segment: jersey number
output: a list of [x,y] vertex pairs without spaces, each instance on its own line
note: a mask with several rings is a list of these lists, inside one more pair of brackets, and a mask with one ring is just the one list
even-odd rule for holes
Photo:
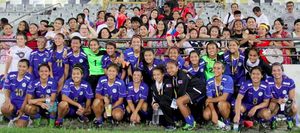
[[23,90],[21,89],[15,89],[16,96],[21,97],[23,97]]
[[258,99],[256,98],[253,99],[253,103],[255,106],[258,102]]
[[92,61],[96,64],[94,65],[97,66],[97,60]]
[[57,63],[57,67],[62,67],[63,66],[63,62],[61,58],[59,61],[59,59],[55,62]]

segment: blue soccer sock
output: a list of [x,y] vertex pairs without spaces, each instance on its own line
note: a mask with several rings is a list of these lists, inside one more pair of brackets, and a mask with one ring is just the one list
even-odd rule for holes
[[288,121],[292,121],[293,118],[289,116],[286,115],[286,120]]
[[55,119],[57,117],[51,114],[49,116],[50,119]]
[[103,122],[103,118],[101,117],[102,118],[98,119],[97,120],[98,123],[102,123]]
[[224,118],[223,122],[227,125],[230,125],[231,124],[230,119],[226,120]]
[[193,127],[194,119],[192,115],[190,115],[186,117],[185,118],[186,123],[192,125]]
[[57,118],[57,120],[59,123],[63,123],[64,119],[62,118],[63,119]]
[[262,118],[259,118],[259,121],[263,123],[268,123],[272,120],[270,119],[271,120],[266,120]]
[[273,117],[272,115],[271,121],[276,121],[276,115],[274,115]]
[[82,120],[84,120],[85,116],[86,115],[81,115],[80,118]]
[[141,111],[141,114],[146,117],[148,116],[148,111]]

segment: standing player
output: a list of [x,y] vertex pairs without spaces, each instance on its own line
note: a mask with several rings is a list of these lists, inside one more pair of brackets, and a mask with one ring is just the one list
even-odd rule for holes
[[131,44],[129,49],[127,49],[124,53],[125,61],[130,62],[130,65],[131,69],[128,69],[128,75],[130,79],[132,76],[132,72],[136,69],[138,69],[138,67],[141,61],[142,55],[142,38],[138,35],[134,35],[131,40],[130,44]]
[[[5,102],[2,104],[1,111],[4,116],[10,120],[8,127],[13,126],[13,124],[17,127],[23,127],[27,126],[29,118],[29,116],[25,115],[24,112],[25,106],[27,102],[26,95],[26,93],[27,87],[32,80],[32,76],[27,71],[29,67],[29,61],[26,59],[21,59],[18,64],[18,71],[16,71],[10,72],[5,80],[4,84],[4,88]],[[14,116],[15,118],[18,114],[18,118],[15,122]]]
[[[135,122],[140,123],[141,119],[140,115],[147,119],[148,114],[148,108],[147,99],[149,90],[148,85],[143,82],[142,81],[143,78],[142,73],[140,70],[135,70],[133,73],[133,82],[129,82],[129,83],[127,86],[127,95],[126,99],[128,104],[126,108],[127,113],[130,118],[130,122],[134,124]],[[149,124],[149,121],[147,120],[147,124]]]
[[235,116],[233,120],[233,122],[237,124],[241,121],[241,114],[242,116],[245,114],[250,117],[258,118],[260,123],[260,126],[259,131],[264,132],[265,129],[262,124],[268,122],[271,118],[271,111],[267,108],[269,104],[269,100],[271,99],[271,92],[269,86],[266,82],[262,81],[261,81],[263,77],[262,69],[261,68],[256,66],[251,69],[250,74],[251,80],[249,80],[243,83],[239,91],[235,104]]
[[89,43],[89,47],[86,47],[82,48],[85,53],[87,56],[87,58],[89,66],[89,75],[87,78],[87,80],[90,84],[92,88],[93,92],[94,92],[95,89],[98,81],[100,77],[104,75],[105,74],[103,69],[102,66],[102,56],[106,54],[105,50],[101,48],[99,43],[97,39],[92,39]]
[[184,68],[182,69],[184,69],[191,74],[196,77],[200,79],[205,77],[201,77],[201,75],[200,70],[201,72],[200,65],[200,57],[199,53],[195,50],[194,50],[190,52],[189,56],[189,60],[188,64],[184,64]]
[[218,120],[219,112],[223,118],[223,122],[227,125],[222,129],[226,130],[230,130],[231,129],[230,124],[230,101],[229,103],[230,98],[233,93],[233,82],[231,77],[227,75],[223,75],[224,71],[225,71],[225,67],[223,63],[219,61],[218,61],[214,63],[213,71],[214,75],[214,77],[208,80],[206,84],[207,88],[206,94],[208,98],[207,97],[206,103],[206,107],[203,113],[203,116],[205,120],[211,120],[212,122],[220,127]]
[[83,77],[84,81],[86,79],[88,75],[88,71],[87,56],[83,50],[81,48],[81,41],[80,37],[76,36],[74,36],[71,40],[71,48],[72,49],[68,50],[67,59],[67,61],[65,65],[68,73],[64,74],[66,75],[66,78],[71,77],[72,73],[72,68],[73,68],[76,63],[77,65],[77,63],[82,65],[84,69],[84,73]]
[[272,93],[272,98],[269,107],[272,113],[272,116],[271,129],[276,129],[277,127],[276,115],[279,114],[283,114],[286,116],[288,125],[287,130],[291,130],[293,126],[292,118],[297,114],[298,110],[297,106],[294,101],[295,101],[295,84],[293,80],[286,76],[283,76],[283,71],[284,71],[283,67],[280,63],[276,62],[272,64],[272,75],[274,76],[267,79]]
[[177,108],[177,105],[180,111],[186,122],[186,124],[183,128],[183,130],[191,130],[196,127],[196,122],[192,114],[190,109],[187,104],[193,104],[198,102],[204,98],[205,96],[205,84],[199,79],[195,77],[192,77],[192,75],[186,73],[179,69],[179,66],[176,61],[172,60],[170,60],[167,64],[167,71],[169,75],[174,79],[172,79],[173,89],[174,87],[175,100],[174,98],[170,106],[174,105],[173,107]]
[[65,72],[66,74],[66,69],[65,64],[67,61],[63,56],[64,51],[68,50],[66,49],[68,48],[64,47],[64,35],[61,33],[57,33],[54,38],[54,44],[52,50],[49,52],[52,53],[48,61],[48,63],[50,67],[50,74],[51,78],[55,78],[53,79],[58,82],[58,86],[57,90],[59,94],[60,93],[64,82],[66,78],[64,74]]
[[45,37],[41,36],[40,35],[37,39],[37,45],[38,49],[32,52],[31,51],[29,62],[30,60],[30,66],[28,72],[32,74],[33,75],[33,79],[39,78],[38,69],[39,65],[47,62],[47,60],[50,56],[50,52],[46,49],[45,50],[47,39]]
[[47,64],[41,64],[38,69],[40,78],[36,79],[28,86],[27,93],[28,103],[25,108],[25,111],[30,117],[35,119],[35,123],[34,126],[39,128],[41,120],[41,115],[46,115],[50,113],[49,118],[50,116],[49,127],[53,127],[55,125],[55,121],[57,109],[56,97],[57,93],[57,83],[54,78],[49,77],[50,75],[50,66]]
[[125,112],[124,110],[124,106],[123,101],[126,96],[126,89],[125,84],[122,79],[117,78],[118,73],[119,69],[118,65],[114,63],[111,63],[107,68],[107,74],[99,79],[95,93],[95,99],[92,106],[93,111],[96,117],[94,124],[97,128],[100,128],[102,124],[103,121],[102,114],[105,106],[106,110],[106,113],[104,113],[104,117],[109,117],[110,113],[113,118],[113,124],[118,125],[118,121],[122,120],[123,117]]
[[56,127],[62,127],[63,123],[63,119],[66,115],[69,116],[79,115],[78,120],[82,123],[86,121],[87,121],[87,119],[86,115],[89,115],[91,112],[91,100],[94,96],[94,95],[91,88],[89,83],[84,80],[83,79],[84,74],[84,70],[83,66],[79,64],[75,64],[72,69],[72,74],[70,79],[66,80],[66,81],[62,90],[62,101],[59,103],[58,108],[58,116],[56,124]]

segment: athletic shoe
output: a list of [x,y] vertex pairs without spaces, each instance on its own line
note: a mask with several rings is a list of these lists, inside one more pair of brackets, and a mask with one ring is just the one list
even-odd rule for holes
[[287,121],[287,126],[288,124],[287,128],[288,130],[292,130],[292,129],[294,125],[292,121]]
[[275,120],[276,121],[272,121],[270,124],[270,126],[272,130],[276,130],[277,128],[277,121]]
[[224,131],[230,131],[231,130],[231,126],[229,125],[227,125],[221,129]]
[[119,121],[115,120],[112,120],[112,123],[114,127],[117,127],[119,125]]
[[57,120],[55,123],[56,128],[61,128],[62,127],[63,123],[59,123]]
[[172,131],[176,130],[176,127],[174,126],[167,126],[165,129],[165,131]]
[[40,125],[42,118],[41,117],[34,120],[34,126],[35,128],[40,127]]
[[77,117],[77,118],[80,123],[88,123],[89,122],[88,117],[84,117],[82,120],[80,116]]
[[53,128],[55,125],[55,121],[56,123],[55,119],[51,119],[50,118],[48,127]]
[[102,123],[100,123],[96,121],[94,121],[93,124],[95,128],[101,128],[102,127]]
[[15,119],[11,120],[10,120],[7,127],[13,127],[14,125]]
[[261,132],[266,133],[265,128],[265,127],[262,122],[259,122],[259,132]]

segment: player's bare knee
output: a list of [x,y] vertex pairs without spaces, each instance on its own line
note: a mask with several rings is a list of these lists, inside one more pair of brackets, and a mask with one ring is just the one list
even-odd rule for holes
[[61,101],[58,106],[58,108],[65,109],[69,108],[68,107],[68,103],[65,101]]
[[123,112],[117,111],[119,112],[114,113],[113,118],[114,116],[114,119],[118,121],[122,120],[123,116]]
[[204,110],[203,114],[203,118],[206,120],[210,120],[211,116],[212,115],[210,110]]
[[33,106],[29,104],[28,103],[25,107],[25,113],[29,115],[33,115],[34,113]]
[[92,106],[94,110],[94,108],[99,108],[100,106],[100,99],[94,99]]
[[221,101],[218,103],[218,107],[220,111],[223,111],[228,109],[228,105],[227,102],[223,101]]
[[268,110],[264,110],[262,113],[262,118],[266,120],[270,120],[272,115],[271,116],[271,112],[268,108]]
[[141,107],[142,111],[147,111],[148,109],[148,105],[145,101],[142,105],[142,109]]

